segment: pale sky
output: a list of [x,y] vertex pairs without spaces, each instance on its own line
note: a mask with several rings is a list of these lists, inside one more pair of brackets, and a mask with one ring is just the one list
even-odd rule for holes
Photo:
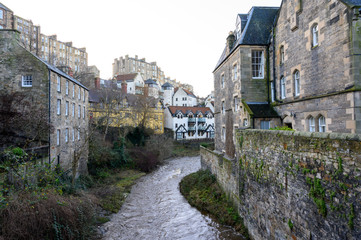
[[165,75],[184,83],[193,84],[195,94],[205,98],[214,88],[212,72],[224,48],[228,34],[235,29],[236,18],[238,13],[247,13],[252,6],[280,6],[281,0],[142,0],[105,0],[101,1],[89,0],[64,0],[60,1],[38,0],[0,0],[6,6],[12,10],[14,14],[32,21],[36,25],[40,25],[42,33],[48,35],[57,34],[59,41],[67,42],[72,40],[74,48],[86,47],[88,54],[88,64],[97,66],[100,71],[101,78],[107,79],[112,77],[112,64],[115,58],[127,55],[133,57],[146,58],[147,63],[156,61],[159,67],[164,71]]

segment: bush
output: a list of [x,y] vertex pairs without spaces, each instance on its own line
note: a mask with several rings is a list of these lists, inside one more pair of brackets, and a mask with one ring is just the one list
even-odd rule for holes
[[167,135],[164,134],[160,135],[152,134],[149,138],[146,142],[146,143],[145,147],[147,151],[151,151],[155,152],[159,156],[159,160],[160,162],[167,158],[171,157],[173,150],[173,139]]
[[131,158],[136,168],[144,172],[149,172],[156,168],[156,167],[159,163],[158,154],[151,151],[144,150],[146,149],[139,147],[131,150],[130,153]]
[[291,131],[295,131],[295,130],[286,126],[283,126],[279,127],[271,128],[268,130],[276,130]]
[[94,222],[94,207],[85,197],[81,198],[69,198],[48,192],[44,192],[38,195],[27,193],[19,193],[15,198],[8,202],[8,206],[0,211],[1,233],[0,238],[9,239],[59,239],[89,239],[94,233],[92,226]]

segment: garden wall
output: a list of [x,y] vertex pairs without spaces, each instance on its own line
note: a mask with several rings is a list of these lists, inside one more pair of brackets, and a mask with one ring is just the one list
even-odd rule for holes
[[255,239],[361,239],[361,135],[351,134],[297,132],[285,131],[253,130],[239,130],[236,134],[236,159],[228,159],[221,153],[201,148],[201,154],[202,168],[211,170],[230,197],[238,207],[240,215],[244,218],[245,224],[248,228],[251,236]]

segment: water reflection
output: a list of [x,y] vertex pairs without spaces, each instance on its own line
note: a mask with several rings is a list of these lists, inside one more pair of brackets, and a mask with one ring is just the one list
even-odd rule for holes
[[104,228],[106,232],[103,239],[140,239],[144,240],[149,239],[195,239],[199,240],[206,239],[229,239],[234,240],[243,238],[231,229],[219,226],[208,217],[203,215],[197,210],[189,205],[182,195],[180,194],[178,184],[183,177],[193,172],[197,171],[200,167],[200,158],[196,157],[190,158],[186,157],[172,160],[153,173],[142,178],[133,188],[131,193],[125,202],[120,212],[112,216],[111,221],[105,224]]

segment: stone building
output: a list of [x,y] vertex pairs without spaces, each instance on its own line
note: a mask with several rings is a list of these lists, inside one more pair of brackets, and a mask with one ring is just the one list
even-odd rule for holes
[[[81,83],[41,59],[24,48],[20,42],[20,32],[16,30],[0,29],[0,96],[17,96],[22,95],[27,105],[18,104],[13,107],[22,110],[30,109],[33,115],[29,121],[23,123],[31,128],[36,128],[38,121],[39,116],[43,115],[48,126],[43,136],[39,136],[35,132],[31,136],[26,135],[26,131],[21,131],[18,129],[13,129],[13,133],[18,136],[18,139],[29,139],[33,138],[33,144],[38,145],[45,145],[48,149],[49,163],[58,164],[65,170],[70,170],[75,160],[78,174],[87,172],[88,145],[88,89],[84,87]],[[23,140],[8,144],[19,145]],[[4,107],[4,102],[2,102],[2,107]],[[9,128],[13,127],[9,124]]]
[[14,29],[21,32],[20,41],[23,46],[28,50],[50,64],[59,67],[68,67],[71,69],[70,74],[76,74],[87,71],[88,61],[88,55],[85,48],[77,48],[73,46],[72,42],[63,42],[58,40],[56,35],[47,36],[47,35],[41,33],[41,27],[33,24],[33,21],[25,19],[19,16],[14,15],[10,9],[0,3],[0,29]]
[[270,62],[270,80],[271,99],[274,103],[276,109],[282,118],[284,124],[299,131],[320,132],[330,132],[361,133],[361,96],[360,92],[361,82],[360,74],[361,68],[361,50],[360,45],[361,35],[359,31],[360,20],[359,11],[361,0],[327,0],[322,1],[310,0],[283,1],[272,33],[269,56]]
[[[229,150],[228,155],[233,157],[234,153],[232,149],[233,143],[234,129],[244,126],[249,127],[254,121],[252,111],[249,111],[248,105],[262,105],[268,112],[272,112],[272,108],[269,104],[268,95],[268,78],[269,66],[267,63],[269,39],[270,34],[278,9],[273,7],[253,7],[248,14],[238,14],[236,24],[236,30],[228,35],[225,48],[218,62],[214,71],[215,121],[216,130],[215,139],[216,149],[223,150],[228,146]],[[280,125],[280,119],[272,115],[265,115],[259,114],[256,119],[260,122],[258,128],[268,128]]]

